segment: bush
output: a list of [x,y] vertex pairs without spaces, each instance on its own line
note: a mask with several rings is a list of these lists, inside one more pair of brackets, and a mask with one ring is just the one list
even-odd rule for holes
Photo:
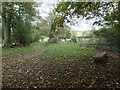
[[33,38],[32,42],[38,42],[40,38],[39,39],[39,35],[36,34]]
[[[18,17],[18,20],[17,19],[15,20],[13,25],[14,25],[14,28],[13,28],[13,38],[14,38],[14,42],[19,44],[20,46],[29,46],[32,41],[32,36],[31,35],[32,35],[32,32],[31,32],[31,24],[28,19],[25,19],[24,22],[21,17]],[[15,24],[15,23],[18,23],[18,24]],[[18,22],[19,22],[19,23]]]
[[76,38],[72,38],[71,40],[73,43],[77,43],[77,42]]
[[57,38],[50,38],[48,41],[48,43],[57,43]]

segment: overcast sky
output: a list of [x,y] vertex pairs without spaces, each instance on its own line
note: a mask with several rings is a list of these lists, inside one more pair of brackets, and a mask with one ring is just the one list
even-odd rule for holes
[[[70,25],[69,23],[66,25],[71,26],[69,27],[73,30],[80,31],[84,31],[91,30],[93,28],[92,25],[92,23],[96,20],[88,20],[90,21],[83,19],[84,20],[78,19],[77,18],[78,23],[74,25]],[[50,0],[52,1],[47,0],[49,1],[46,0],[46,1],[42,3],[42,4],[38,9],[40,17],[41,16],[44,18],[46,18],[50,12],[50,11],[54,9],[54,7],[50,4],[55,3],[55,0]],[[95,27],[96,29],[100,27]]]

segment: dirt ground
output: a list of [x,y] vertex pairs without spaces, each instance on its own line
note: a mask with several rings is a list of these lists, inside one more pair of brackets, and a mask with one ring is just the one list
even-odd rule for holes
[[42,49],[39,49],[39,50],[22,55],[20,55],[12,57],[2,58],[2,78],[3,88],[120,88],[120,58],[118,54],[116,53],[107,52],[108,57],[109,55],[107,62],[105,63],[94,63],[92,57],[90,58],[85,58],[73,60],[73,58],[67,62],[65,62],[62,60],[60,61],[59,59],[59,62],[53,63],[50,62],[50,58],[42,56],[42,52],[46,50]]

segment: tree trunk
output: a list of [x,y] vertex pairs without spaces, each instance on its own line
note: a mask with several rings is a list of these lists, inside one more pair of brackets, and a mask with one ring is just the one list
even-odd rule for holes
[[10,32],[9,21],[7,19],[6,23],[3,19],[3,23],[4,35],[4,43],[5,47],[8,47],[10,44]]
[[120,55],[120,0],[118,3],[118,31],[117,29],[118,33],[118,51]]
[[5,47],[9,47],[10,45],[10,32],[11,32],[10,28],[11,30],[10,25],[11,17],[8,15],[5,20],[5,18],[2,18],[3,27],[4,31],[4,45]]
[[[11,32],[11,23],[13,11],[14,4],[12,3],[8,3],[4,2],[3,4],[2,2],[2,22],[3,28],[3,32],[4,36],[3,34],[4,38],[4,45],[5,47],[9,47],[11,42],[10,39],[11,41],[11,34],[10,36]],[[10,8],[5,8],[8,7]],[[11,4],[11,5],[10,6],[10,4]]]

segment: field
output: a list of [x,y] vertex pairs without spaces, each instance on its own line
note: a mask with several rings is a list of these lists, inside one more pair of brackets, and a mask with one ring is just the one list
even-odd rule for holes
[[8,49],[3,48],[2,57],[3,55],[2,62],[3,67],[2,65],[3,72],[2,70],[3,77],[3,81],[2,79],[3,84],[3,88],[44,88],[42,87],[49,88],[70,88],[74,87],[75,88],[101,88],[106,87],[104,88],[120,87],[120,70],[119,72],[120,64],[119,66],[120,61],[119,56],[115,53],[111,52],[107,52],[108,57],[108,61],[105,63],[94,63],[92,57],[97,53],[102,52],[99,50],[97,50],[90,48],[71,43],[67,44],[60,43],[47,45],[44,43],[36,42],[38,43],[34,43],[29,46],[25,47],[19,47]]

